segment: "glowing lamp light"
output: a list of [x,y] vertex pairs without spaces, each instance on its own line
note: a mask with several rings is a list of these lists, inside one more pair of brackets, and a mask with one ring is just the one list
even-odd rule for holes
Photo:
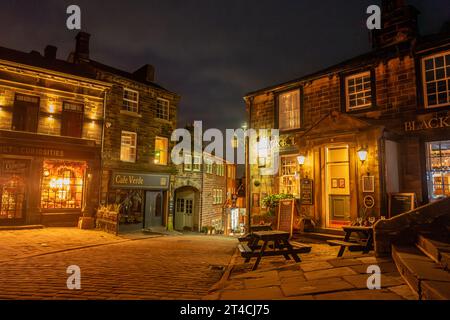
[[54,105],[51,104],[49,107],[49,111],[50,113],[54,113],[55,112],[55,108]]
[[366,148],[361,148],[357,151],[358,157],[363,164],[367,159],[368,152]]
[[302,166],[303,165],[304,165],[306,158],[304,155],[301,155],[297,156],[297,158],[298,164]]

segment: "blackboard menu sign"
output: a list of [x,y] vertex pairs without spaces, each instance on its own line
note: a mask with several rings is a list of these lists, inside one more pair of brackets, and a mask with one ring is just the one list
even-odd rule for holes
[[293,220],[294,216],[295,200],[293,199],[286,199],[284,200],[280,200],[279,202],[278,213],[278,230],[282,231],[289,232],[292,237],[293,229]]
[[400,214],[407,212],[414,209],[415,201],[415,194],[413,193],[393,193],[389,194],[389,217],[393,217]]
[[301,204],[306,205],[312,205],[313,203],[313,180],[311,179],[302,179],[301,182]]

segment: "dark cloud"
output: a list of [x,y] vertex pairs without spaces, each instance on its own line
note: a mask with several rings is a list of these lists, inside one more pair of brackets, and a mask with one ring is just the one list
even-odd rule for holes
[[[91,54],[94,59],[132,72],[145,63],[155,64],[158,82],[183,96],[179,111],[179,125],[183,126],[188,121],[203,120],[206,127],[230,128],[240,126],[245,119],[245,108],[242,97],[246,92],[303,75],[323,68],[369,50],[368,31],[365,27],[367,5],[381,3],[373,0],[320,1],[316,0],[189,0],[127,1],[119,0],[97,1],[79,0],[71,1],[49,0],[2,0],[0,7],[0,27],[3,33],[0,45],[27,51],[34,49],[42,50],[49,43],[59,46],[59,58],[65,58],[73,48],[75,32],[65,29],[66,7],[71,4],[78,4],[82,10],[82,27],[91,34]],[[436,32],[444,20],[449,19],[448,1],[431,1],[409,0],[421,11],[420,24],[423,33]]]

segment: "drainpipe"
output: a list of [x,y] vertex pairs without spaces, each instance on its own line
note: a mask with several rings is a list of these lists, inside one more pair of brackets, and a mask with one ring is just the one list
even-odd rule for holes
[[104,93],[103,110],[103,123],[102,127],[101,144],[100,171],[100,183],[99,202],[100,205],[102,197],[103,177],[103,165],[104,145],[105,130],[106,122],[106,108],[107,102],[106,104],[107,98],[107,93],[106,89]]

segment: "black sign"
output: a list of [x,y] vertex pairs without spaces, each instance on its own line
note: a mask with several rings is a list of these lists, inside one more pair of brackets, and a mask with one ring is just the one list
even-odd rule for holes
[[111,178],[111,186],[117,188],[124,188],[143,189],[160,190],[164,190],[168,189],[169,185],[169,175],[157,174],[146,174],[136,173],[118,172],[114,172]]
[[415,194],[413,193],[393,193],[389,194],[389,217],[393,217],[400,214],[407,212],[414,209],[415,199]]
[[302,179],[301,182],[301,204],[304,205],[313,205],[313,180],[311,179]]

